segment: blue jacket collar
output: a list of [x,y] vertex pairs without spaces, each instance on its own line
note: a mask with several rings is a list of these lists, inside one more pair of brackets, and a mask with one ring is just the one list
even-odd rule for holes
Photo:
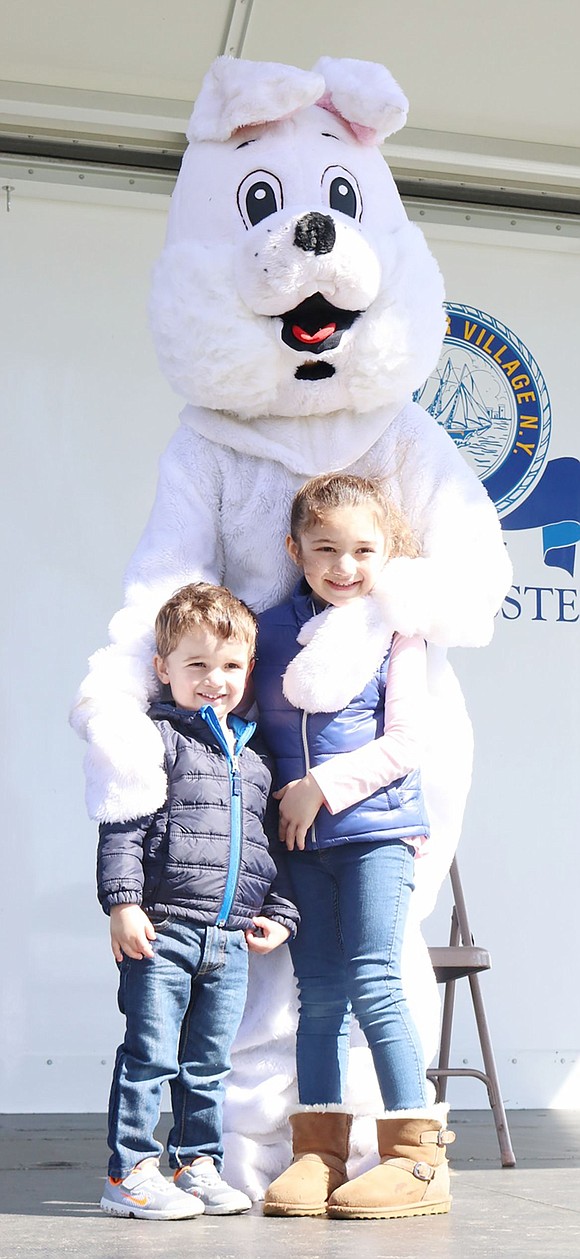
[[299,627],[314,616],[324,610],[328,605],[321,603],[313,593],[310,587],[303,576],[294,588],[291,596],[291,600]]
[[[177,706],[172,700],[166,701],[160,700],[153,703],[149,710],[149,716],[155,720],[165,719],[189,733],[206,734],[209,730],[224,750],[226,745],[219,721],[211,705],[204,705],[200,710],[191,710]],[[238,753],[248,742],[256,730],[256,723],[245,719],[235,714],[229,714],[228,724],[233,731],[235,740],[235,752]]]

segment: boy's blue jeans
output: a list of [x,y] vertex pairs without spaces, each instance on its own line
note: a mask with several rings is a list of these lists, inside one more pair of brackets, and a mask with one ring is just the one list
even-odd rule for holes
[[126,1037],[117,1052],[109,1104],[109,1175],[123,1179],[142,1158],[161,1155],[162,1147],[153,1135],[159,1118],[163,1081],[170,1080],[173,1122],[168,1141],[169,1161],[172,1169],[187,1164],[200,1155],[211,1155],[220,1171],[223,1165],[222,1125],[223,1081],[230,1068],[230,1049],[240,1023],[246,998],[248,965],[247,946],[243,931],[231,931],[212,926],[200,926],[169,918],[155,924],[154,959],[135,960],[125,957],[120,965],[119,1007],[126,1018]]
[[301,999],[297,1039],[297,1070],[300,1103],[307,1105],[342,1104],[347,1070],[351,1011],[356,1015],[371,1050],[385,1110],[424,1108],[426,1104],[426,1078],[421,1044],[401,988],[401,956],[403,937],[413,883],[414,858],[412,849],[401,841],[384,842],[343,844],[317,851],[290,852],[286,860],[294,898],[301,915],[301,925],[290,947]]

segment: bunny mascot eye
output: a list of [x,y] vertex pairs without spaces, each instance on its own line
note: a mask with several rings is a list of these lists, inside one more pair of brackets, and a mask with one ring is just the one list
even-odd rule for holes
[[321,184],[323,199],[328,201],[330,208],[340,212],[355,220],[360,221],[363,208],[362,197],[358,183],[355,177],[342,166],[331,166],[326,169],[322,177]]
[[248,229],[283,208],[283,194],[281,182],[276,176],[267,171],[256,170],[247,175],[239,187],[237,197],[238,206],[242,219]]

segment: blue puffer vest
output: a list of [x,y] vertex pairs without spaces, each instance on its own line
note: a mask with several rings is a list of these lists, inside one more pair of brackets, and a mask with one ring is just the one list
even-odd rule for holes
[[263,913],[295,932],[299,914],[291,902],[283,871],[278,871],[263,827],[272,775],[258,754],[247,745],[255,725],[235,716],[230,719],[236,743],[233,757],[211,706],[193,712],[159,701],[149,711],[165,743],[168,792],[165,804],[155,814],[124,823],[107,823],[100,826],[97,862],[98,896],[106,913],[116,904],[137,903],[149,912],[239,931],[250,927],[256,914]]
[[[258,655],[253,675],[261,733],[275,763],[277,787],[304,776],[309,769],[340,753],[358,748],[381,736],[384,731],[384,701],[390,649],[379,668],[360,693],[340,712],[307,714],[293,707],[282,694],[282,678],[287,666],[300,649],[296,639],[301,626],[316,612],[309,587],[302,580],[289,600],[261,614],[259,620]],[[407,839],[428,834],[429,828],[421,787],[419,770],[415,770],[354,805],[334,815],[322,807],[306,839],[306,849],[317,849],[345,843]]]

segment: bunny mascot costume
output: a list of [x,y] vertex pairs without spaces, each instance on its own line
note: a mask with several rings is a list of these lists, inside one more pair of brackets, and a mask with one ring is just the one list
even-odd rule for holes
[[[97,820],[128,820],[161,807],[166,789],[161,738],[145,712],[158,687],[152,667],[154,618],[160,606],[178,587],[197,579],[224,584],[258,612],[286,598],[297,577],[284,546],[293,494],[310,475],[339,470],[382,477],[422,541],[422,558],[393,560],[372,595],[353,602],[351,621],[343,609],[322,614],[313,637],[300,652],[296,703],[308,711],[336,711],[358,692],[393,632],[422,635],[429,644],[430,713],[423,781],[431,824],[430,853],[417,863],[416,891],[406,939],[405,988],[429,1062],[437,1046],[439,1001],[419,922],[430,912],[457,845],[471,770],[470,726],[458,684],[444,655],[447,646],[481,646],[491,639],[495,615],[511,579],[495,508],[447,434],[411,398],[438,361],[445,328],[441,275],[419,229],[409,222],[379,145],[406,122],[407,99],[382,65],[322,57],[312,71],[222,57],[207,72],[189,124],[187,148],[171,203],[166,243],[152,280],[151,321],[161,368],[186,403],[177,430],[161,459],[157,493],[150,517],[126,574],[125,604],[110,623],[110,645],[96,652],[78,695],[71,723],[89,743],[85,762],[89,813]],[[294,1079],[295,986],[286,948],[267,958],[253,958],[247,1009],[234,1049],[224,1111],[226,1171],[230,1180],[256,1200],[289,1159],[288,1114],[297,1109]],[[351,1170],[360,1171],[377,1155],[373,1121],[382,1108],[369,1051],[354,1031],[345,1110],[356,1116],[350,1148]],[[438,1144],[422,1144],[422,1167],[440,1155]],[[339,669],[325,667],[334,656],[342,662]]]

